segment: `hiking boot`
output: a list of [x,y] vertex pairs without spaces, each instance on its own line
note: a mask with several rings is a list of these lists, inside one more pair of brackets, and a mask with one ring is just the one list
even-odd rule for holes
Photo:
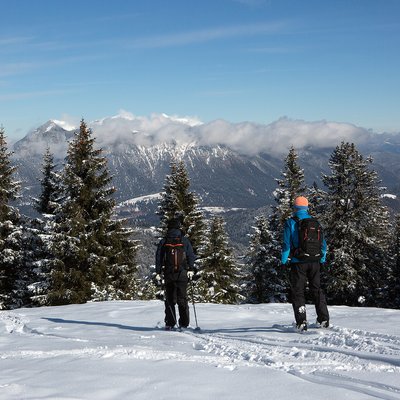
[[297,330],[301,332],[306,331],[307,331],[308,327],[307,325],[307,321],[303,321],[302,323],[296,325]]
[[173,330],[173,328],[175,327],[166,325],[164,329],[167,331],[169,331]]
[[329,321],[325,320],[320,323],[321,328],[328,328],[329,326]]

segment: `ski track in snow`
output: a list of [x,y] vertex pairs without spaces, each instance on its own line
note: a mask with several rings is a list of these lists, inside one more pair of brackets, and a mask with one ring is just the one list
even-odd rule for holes
[[[242,367],[266,367],[285,372],[310,382],[343,388],[386,400],[400,399],[400,387],[346,376],[346,372],[375,372],[400,374],[400,337],[360,330],[332,326],[328,329],[318,329],[312,326],[310,330],[302,334],[295,332],[291,325],[274,325],[268,328],[244,329],[220,329],[197,332],[191,329],[182,331],[168,332],[163,331],[159,322],[151,334],[133,333],[133,345],[99,346],[89,347],[94,341],[85,339],[40,332],[29,327],[29,320],[15,313],[5,311],[0,313],[0,319],[3,323],[8,334],[43,336],[51,338],[65,340],[70,343],[66,349],[45,351],[25,350],[0,352],[0,359],[49,358],[63,356],[83,358],[108,358],[150,360],[172,360],[199,363],[206,363],[233,370]],[[168,340],[170,334],[173,341],[179,339],[181,343],[191,343],[192,352],[153,349],[152,343],[156,339]],[[84,343],[85,347],[70,349],[71,341]],[[275,335],[278,331],[284,335]]]

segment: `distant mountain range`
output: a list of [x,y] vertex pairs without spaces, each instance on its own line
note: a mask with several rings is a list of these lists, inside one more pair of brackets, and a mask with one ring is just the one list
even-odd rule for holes
[[[376,134],[349,124],[328,123],[323,121],[311,123],[283,118],[269,125],[248,123],[234,124],[224,121],[214,121],[205,125],[196,119],[171,117],[163,114],[144,118],[126,113],[90,123],[97,146],[104,149],[117,191],[116,197],[120,214],[133,218],[145,225],[158,224],[158,218],[154,213],[166,176],[170,171],[169,165],[173,156],[184,160],[191,180],[191,187],[198,195],[206,213],[225,211],[229,216],[266,207],[273,203],[273,193],[277,186],[275,179],[280,177],[284,159],[291,145],[295,147],[299,155],[299,164],[304,169],[307,183],[311,184],[315,181],[321,183],[321,173],[329,173],[328,161],[333,149],[343,140],[355,143],[361,152],[374,158],[373,168],[377,171],[390,196],[384,200],[394,209],[399,211],[400,181],[400,134]],[[13,145],[13,159],[18,166],[18,172],[23,188],[23,211],[30,214],[30,197],[37,196],[40,190],[41,165],[45,149],[49,146],[60,168],[63,164],[69,140],[73,138],[75,129],[64,129],[65,123],[58,121],[48,121]]]

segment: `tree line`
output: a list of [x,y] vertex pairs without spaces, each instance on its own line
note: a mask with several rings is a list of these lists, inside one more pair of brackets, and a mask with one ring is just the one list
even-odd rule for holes
[[[400,218],[392,222],[388,210],[381,203],[378,175],[371,167],[372,159],[363,157],[357,150],[354,144],[342,142],[333,152],[329,161],[331,174],[322,176],[324,189],[306,186],[304,172],[298,164],[298,157],[294,148],[289,150],[275,193],[275,203],[268,214],[255,217],[253,231],[249,233],[249,247],[239,262],[233,251],[225,229],[225,220],[219,216],[206,220],[200,209],[199,200],[194,192],[190,190],[190,180],[184,161],[172,158],[170,172],[166,177],[157,213],[160,218],[158,237],[165,235],[169,220],[179,216],[182,221],[182,229],[191,241],[197,257],[196,265],[200,279],[193,282],[192,288],[195,301],[222,303],[256,302],[288,302],[287,271],[280,263],[281,238],[284,221],[291,216],[294,198],[299,195],[308,196],[311,211],[322,223],[328,244],[327,262],[323,267],[323,280],[330,304],[363,305],[400,308],[400,260],[399,256]],[[41,218],[29,218],[21,214],[14,204],[19,196],[20,183],[15,180],[16,167],[12,164],[4,129],[0,129],[0,309],[10,309],[25,306],[57,305],[109,300],[155,299],[162,289],[153,282],[154,266],[146,266],[145,276],[138,273],[137,255],[142,245],[135,237],[135,229],[115,216],[114,188],[103,151],[96,147],[92,132],[82,119],[79,129],[69,144],[63,169],[57,168],[49,148],[43,156],[41,194],[33,203]]]

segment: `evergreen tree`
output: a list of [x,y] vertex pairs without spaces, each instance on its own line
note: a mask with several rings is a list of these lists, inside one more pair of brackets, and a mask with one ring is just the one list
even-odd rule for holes
[[41,217],[30,221],[28,229],[30,233],[31,262],[34,275],[33,280],[29,287],[31,294],[31,298],[33,305],[46,305],[48,300],[47,297],[50,285],[51,277],[51,270],[54,263],[54,257],[52,249],[56,223],[55,217],[60,210],[63,197],[63,190],[61,176],[56,170],[56,166],[54,163],[54,158],[48,147],[43,157],[41,184],[41,193],[39,198],[34,199],[34,207]]
[[152,300],[157,298],[161,299],[164,293],[161,285],[157,285],[155,281],[156,272],[155,269],[155,265],[151,265],[147,272],[147,276],[143,277],[141,281],[141,287],[139,291],[139,300]]
[[42,215],[46,214],[53,215],[59,210],[63,192],[61,176],[56,170],[56,166],[54,163],[54,157],[49,148],[47,148],[43,158],[42,173],[42,177],[40,181],[41,185],[41,193],[38,199],[35,199],[35,209]]
[[400,214],[396,214],[395,225],[393,233],[393,238],[389,252],[394,257],[390,259],[391,272],[388,277],[385,291],[387,294],[386,302],[385,306],[400,309]]
[[307,192],[306,196],[309,202],[309,209],[311,214],[320,221],[320,222],[324,220],[324,215],[326,214],[328,193],[323,190],[319,188],[316,182],[309,188],[307,188]]
[[25,302],[25,287],[28,280],[27,276],[28,272],[25,268],[24,262],[23,243],[23,229],[19,212],[16,208],[11,205],[12,201],[16,200],[19,192],[19,183],[13,179],[16,171],[16,167],[11,165],[11,152],[8,151],[4,128],[0,126],[0,309],[6,309],[20,307]]
[[[258,284],[265,287],[269,286],[270,290],[265,296],[272,301],[271,295],[274,293],[273,298],[276,301],[285,301],[289,283],[284,269],[280,264],[280,259],[282,244],[283,227],[286,219],[291,217],[293,212],[293,205],[296,197],[305,193],[306,189],[304,182],[304,172],[298,164],[298,155],[292,145],[285,159],[281,178],[276,179],[278,186],[274,193],[275,197],[275,204],[272,208],[272,212],[266,221],[263,227],[264,232],[261,240],[267,240],[264,245],[268,244],[268,252],[262,251],[260,246],[258,256],[260,260],[265,257],[264,272],[258,279],[264,279]],[[267,276],[269,268],[273,276]],[[249,268],[260,268],[254,265]]]
[[182,230],[192,243],[195,254],[197,254],[199,248],[203,242],[204,228],[204,223],[203,216],[198,206],[199,202],[195,193],[190,191],[190,179],[187,170],[183,161],[179,161],[173,160],[170,165],[171,171],[170,175],[167,175],[161,201],[157,212],[161,219],[161,229],[163,237],[166,233],[168,224],[172,219],[179,217],[182,221]]
[[232,253],[224,227],[225,223],[222,217],[214,217],[211,221],[209,230],[207,233],[207,242],[200,251],[201,257],[199,261],[201,279],[198,284],[197,291],[198,295],[202,301],[209,302],[227,304],[235,304],[244,299],[240,292],[241,290],[239,284],[241,277],[239,268],[235,262]]
[[281,244],[277,240],[277,236],[274,231],[271,231],[270,226],[275,224],[271,221],[272,216],[269,218],[262,216],[256,218],[255,223],[254,232],[250,237],[250,250],[247,256],[247,263],[250,270],[250,274],[246,290],[246,295],[249,301],[255,303],[281,302],[286,301],[286,287],[287,283],[283,275],[282,267],[280,263],[280,248]]
[[277,204],[274,212],[279,218],[281,229],[283,229],[283,225],[287,218],[289,218],[292,214],[294,201],[296,197],[305,193],[306,189],[304,183],[304,171],[298,166],[298,156],[293,146],[292,146],[289,151],[284,163],[284,168],[282,172],[282,178],[276,180],[278,184],[278,188],[275,192],[275,200]]
[[325,221],[328,239],[328,261],[330,265],[330,273],[327,292],[335,304],[357,305],[360,299],[366,299],[366,304],[373,305],[378,305],[379,290],[382,286],[382,278],[386,277],[388,272],[385,265],[385,254],[387,254],[388,234],[388,211],[380,202],[380,192],[378,186],[377,173],[368,167],[372,162],[372,158],[364,158],[357,150],[354,144],[342,142],[332,153],[329,163],[332,172],[330,176],[323,176],[323,180],[328,190],[328,206]]
[[107,162],[100,149],[95,149],[91,131],[82,119],[79,131],[69,146],[63,176],[66,198],[56,218],[57,222],[53,251],[55,256],[49,299],[50,304],[80,303],[91,300],[126,299],[135,297],[137,291],[136,268],[135,260],[138,244],[132,240],[132,230],[123,227],[121,222],[112,219],[115,202],[112,196],[115,190],[110,184],[111,180],[107,167]]

